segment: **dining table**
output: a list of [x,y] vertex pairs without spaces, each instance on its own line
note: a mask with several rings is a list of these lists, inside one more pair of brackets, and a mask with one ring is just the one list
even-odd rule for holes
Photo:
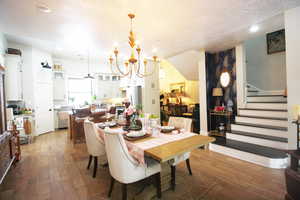
[[[151,158],[160,163],[162,168],[161,175],[161,190],[163,191],[167,190],[171,188],[171,169],[170,165],[174,160],[175,157],[192,151],[200,147],[205,146],[214,141],[216,141],[214,137],[205,136],[198,134],[182,130],[174,131],[167,133],[160,131],[162,130],[157,131],[147,130],[151,132],[148,137],[144,137],[138,138],[134,140],[128,140],[124,137],[128,150],[132,157],[136,159],[139,163],[143,165],[147,165],[147,159]],[[117,129],[124,134],[128,133],[120,126],[117,126],[112,129]],[[104,133],[103,129],[99,128],[100,138],[104,139]]]

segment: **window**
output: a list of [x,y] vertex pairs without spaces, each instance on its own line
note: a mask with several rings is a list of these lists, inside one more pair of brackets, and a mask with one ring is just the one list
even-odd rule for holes
[[91,79],[73,78],[69,78],[68,81],[68,98],[69,104],[78,105],[90,104],[92,99],[92,81]]

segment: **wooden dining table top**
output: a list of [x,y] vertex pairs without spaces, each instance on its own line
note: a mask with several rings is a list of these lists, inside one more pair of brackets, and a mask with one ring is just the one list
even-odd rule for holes
[[194,135],[194,136],[175,141],[168,143],[155,147],[145,150],[145,155],[147,155],[160,162],[165,162],[172,159],[177,156],[187,152],[189,152],[195,149],[208,144],[215,141],[215,138],[207,136],[198,135]]

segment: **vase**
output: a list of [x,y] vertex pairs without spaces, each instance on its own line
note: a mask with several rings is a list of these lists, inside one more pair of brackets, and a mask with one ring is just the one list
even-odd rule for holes
[[126,115],[126,126],[128,126],[129,127],[131,123],[131,116],[130,115]]

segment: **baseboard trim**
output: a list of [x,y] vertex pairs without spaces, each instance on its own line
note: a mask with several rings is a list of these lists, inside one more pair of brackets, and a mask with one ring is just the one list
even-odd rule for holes
[[276,159],[274,159],[258,155],[242,151],[241,151],[227,147],[211,143],[209,146],[209,150],[226,155],[232,157],[249,162],[266,167],[270,168],[279,169],[285,168],[288,166],[289,160],[288,158]]

